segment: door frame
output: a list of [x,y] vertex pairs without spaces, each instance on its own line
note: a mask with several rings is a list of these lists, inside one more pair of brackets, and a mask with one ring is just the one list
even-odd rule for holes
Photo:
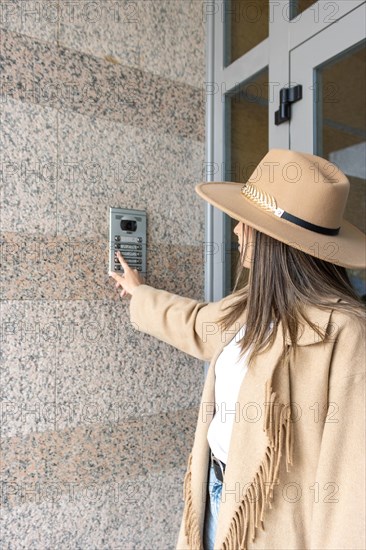
[[[291,148],[290,126],[288,122],[278,126],[274,125],[274,114],[278,107],[279,90],[290,83],[290,52],[317,36],[323,47],[322,32],[338,24],[340,20],[364,4],[366,0],[334,0],[330,2],[318,1],[292,20],[286,15],[290,13],[290,0],[270,0],[269,36],[256,46],[228,66],[224,67],[224,41],[225,37],[223,12],[225,0],[216,0],[203,3],[203,17],[206,28],[206,78],[203,91],[206,109],[206,167],[204,176],[206,181],[225,181],[225,95],[238,85],[268,66],[270,87],[269,94],[269,148]],[[226,295],[226,283],[228,275],[226,257],[226,252],[231,241],[226,215],[211,205],[205,204],[205,240],[204,245],[205,301],[218,301]],[[301,101],[293,107],[299,108]],[[308,94],[311,102],[313,96]]]
[[[317,146],[317,121],[318,81],[315,69],[320,66],[361,43],[365,40],[366,32],[366,4],[364,3],[342,18],[336,23],[297,47],[290,52],[290,66],[291,86],[298,83],[303,85],[303,98],[293,106],[293,114],[290,126],[290,141],[292,149],[322,155]],[[305,93],[309,89],[313,90],[313,94]],[[351,28],[353,33],[346,33],[347,29]]]

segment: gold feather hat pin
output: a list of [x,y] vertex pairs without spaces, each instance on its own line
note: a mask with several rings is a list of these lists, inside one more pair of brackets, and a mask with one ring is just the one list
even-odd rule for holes
[[241,192],[245,197],[253,202],[265,210],[273,213],[279,217],[284,213],[283,209],[277,207],[276,201],[274,197],[268,193],[250,183],[245,183],[241,188]]

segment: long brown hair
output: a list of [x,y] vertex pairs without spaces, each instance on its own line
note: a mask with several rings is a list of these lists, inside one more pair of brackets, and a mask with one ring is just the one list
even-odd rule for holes
[[[324,334],[305,314],[304,309],[306,305],[315,306],[321,309],[339,309],[364,321],[366,317],[364,304],[354,290],[345,268],[322,260],[270,237],[252,228],[252,242],[243,243],[244,233],[244,223],[242,229],[242,247],[236,270],[236,278],[233,293],[238,298],[217,321],[225,331],[235,323],[240,315],[247,309],[246,327],[244,336],[240,342],[240,357],[253,345],[249,358],[249,367],[258,352],[270,346],[274,340],[277,332],[278,323],[282,321],[284,339],[287,330],[295,351],[300,322],[306,321],[319,336]],[[250,245],[253,250],[249,280],[242,288],[238,288],[244,273],[243,260]],[[330,301],[335,298],[340,298],[343,302]],[[268,329],[273,321],[273,331]],[[286,353],[285,341],[283,341],[284,353]]]

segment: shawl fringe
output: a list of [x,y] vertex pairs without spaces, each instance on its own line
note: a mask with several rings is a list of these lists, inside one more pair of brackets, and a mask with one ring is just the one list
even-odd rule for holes
[[[276,392],[272,391],[271,381],[267,381],[265,385],[265,410],[263,428],[269,440],[264,457],[256,473],[231,521],[227,535],[222,546],[222,550],[247,550],[248,539],[255,541],[256,529],[260,526],[264,532],[264,515],[267,508],[272,508],[273,492],[274,485],[279,483],[278,473],[282,454],[283,443],[285,442],[286,460],[286,470],[289,471],[289,465],[293,465],[293,438],[291,420],[291,411],[290,404],[285,405],[279,401]],[[192,504],[191,472],[192,456],[192,451],[189,456],[187,470],[184,480],[184,498],[185,502],[184,515],[185,534],[191,550],[204,550],[196,514]]]
[[279,402],[276,393],[272,391],[271,381],[267,381],[265,388],[265,411],[263,429],[267,434],[269,441],[265,455],[253,480],[248,488],[244,497],[235,513],[230,525],[229,530],[222,547],[223,550],[247,550],[248,538],[253,542],[260,522],[260,527],[264,531],[264,514],[267,507],[272,508],[273,492],[274,485],[279,483],[278,473],[281,459],[283,442],[285,441],[286,457],[286,470],[289,471],[289,465],[293,463],[293,438],[291,420],[291,410],[289,404],[285,405]]
[[183,488],[185,504],[184,509],[184,518],[185,532],[190,548],[196,550],[204,550],[203,544],[200,533],[197,516],[193,507],[192,500],[191,470],[192,458],[192,452],[191,452],[188,459],[187,471],[185,475]]

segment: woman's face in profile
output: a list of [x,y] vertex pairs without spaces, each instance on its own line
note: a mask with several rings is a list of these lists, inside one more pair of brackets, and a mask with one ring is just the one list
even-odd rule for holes
[[240,254],[244,254],[243,261],[243,266],[250,269],[252,260],[253,249],[252,236],[252,228],[246,224],[242,222],[238,222],[233,231],[238,238],[239,250]]

